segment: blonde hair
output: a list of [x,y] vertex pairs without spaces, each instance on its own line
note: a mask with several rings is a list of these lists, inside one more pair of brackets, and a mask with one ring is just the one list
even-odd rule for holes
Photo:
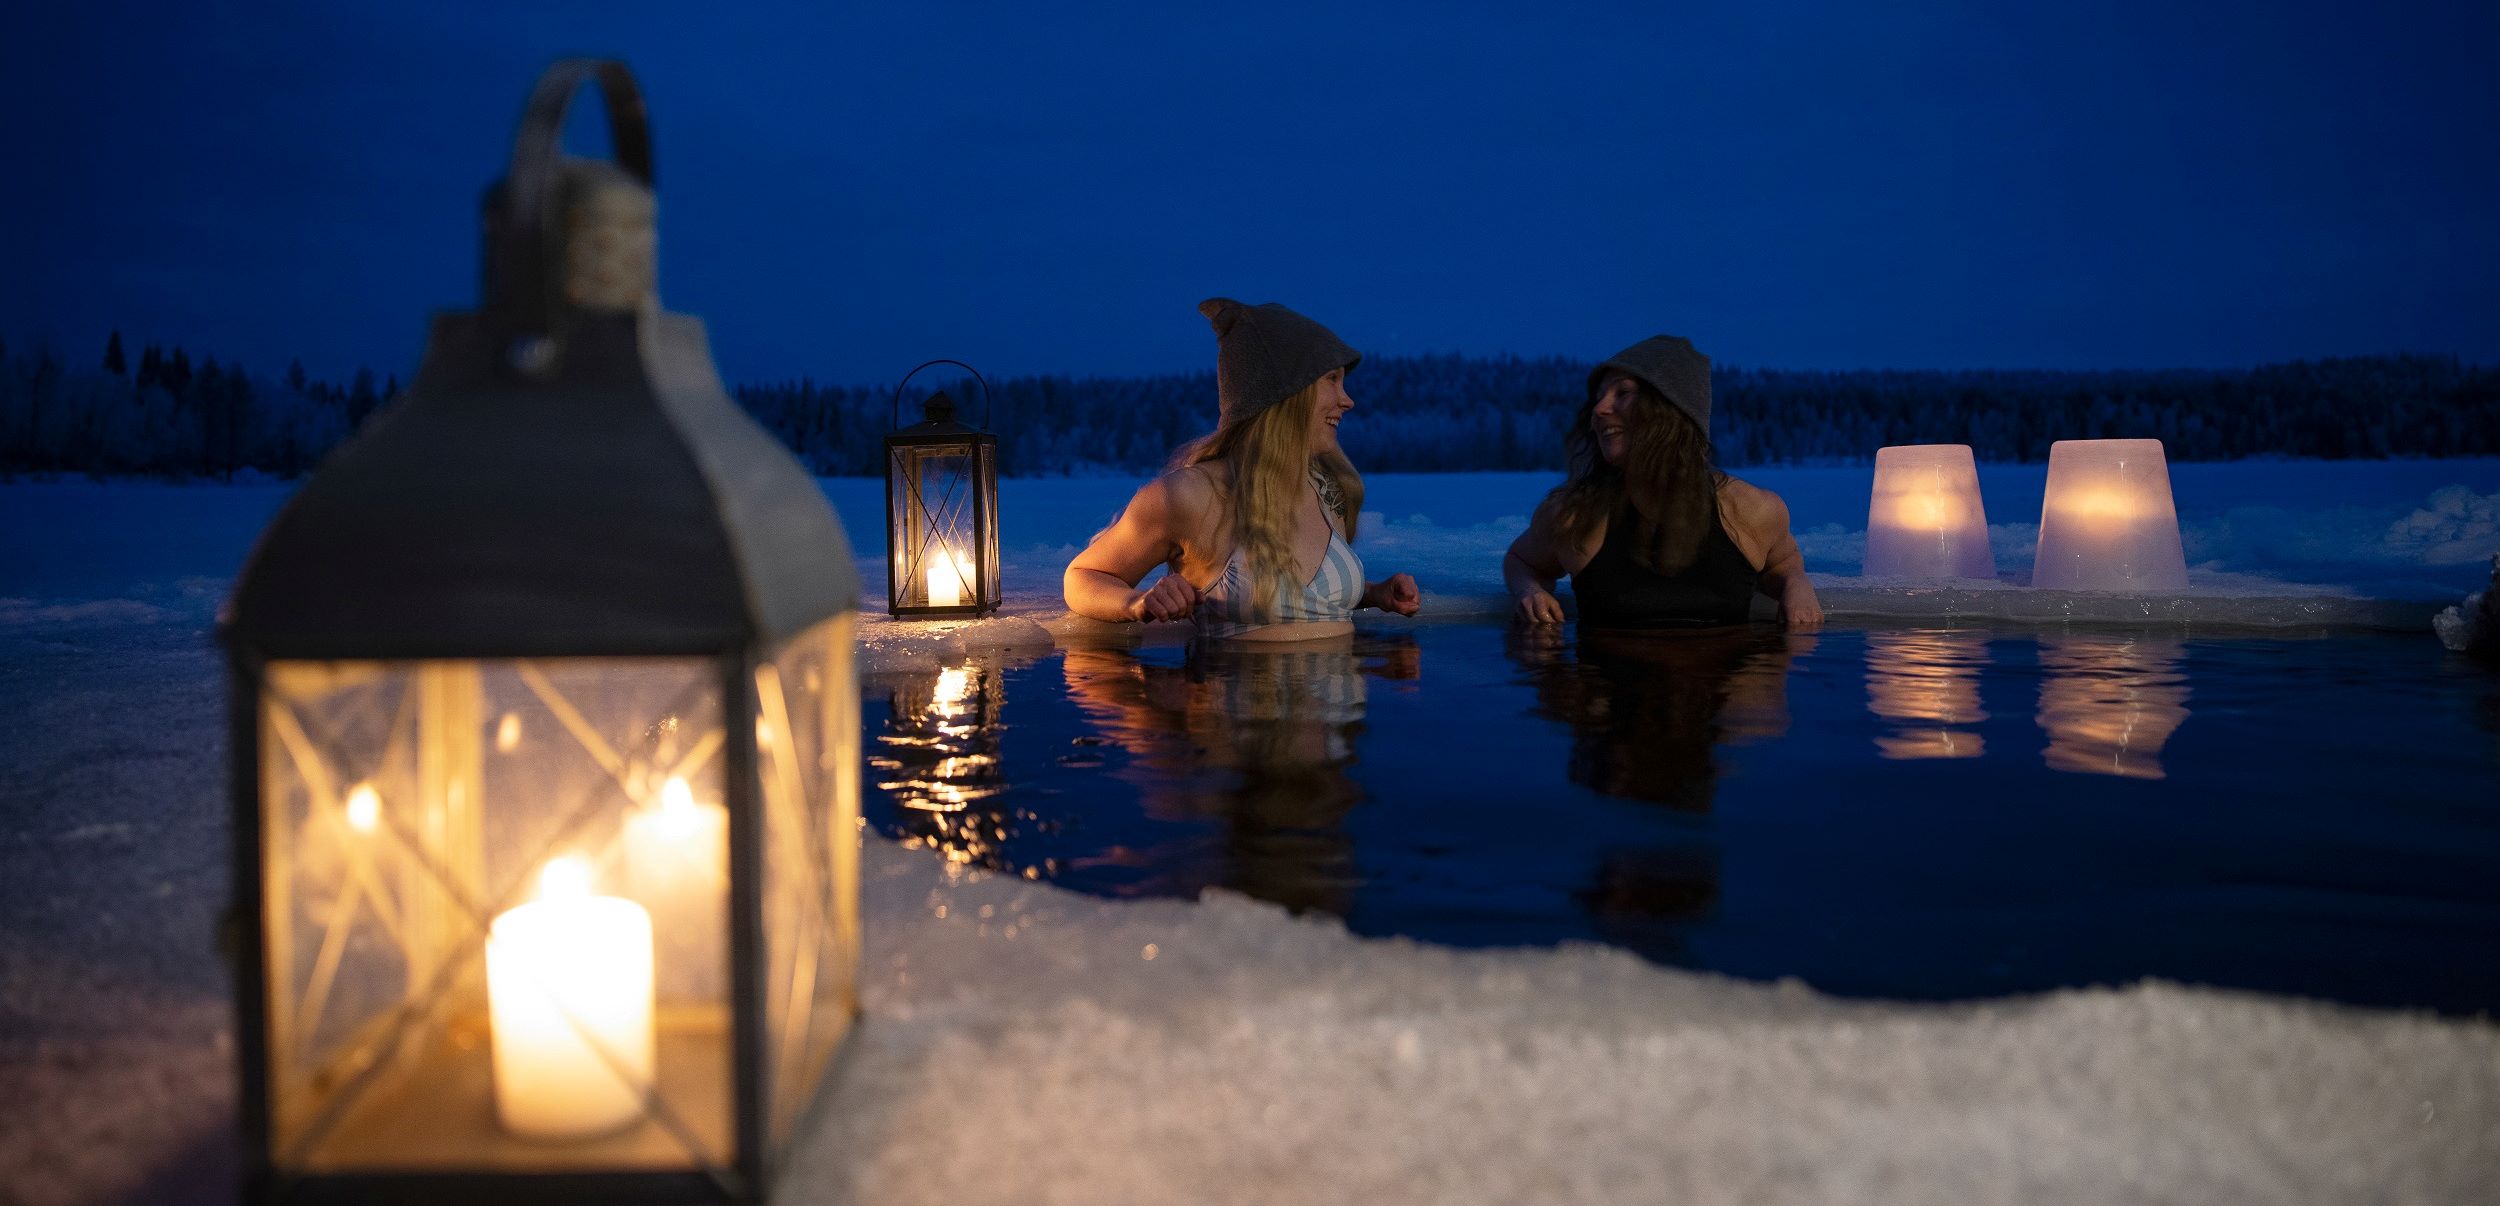
[[1184,445],[1173,455],[1174,470],[1221,461],[1230,475],[1216,475],[1216,487],[1228,510],[1236,547],[1245,557],[1252,586],[1252,615],[1264,619],[1273,616],[1280,583],[1290,580],[1293,556],[1294,519],[1304,484],[1316,476],[1322,486],[1323,498],[1337,513],[1347,542],[1354,540],[1364,490],[1360,475],[1340,450],[1313,451],[1309,437],[1322,383],[1317,380],[1275,405],[1221,423],[1214,432]]

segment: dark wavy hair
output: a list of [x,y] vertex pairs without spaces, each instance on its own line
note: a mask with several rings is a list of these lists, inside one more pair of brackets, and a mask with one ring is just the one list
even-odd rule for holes
[[1579,545],[1598,527],[1621,516],[1632,524],[1629,535],[1634,563],[1670,575],[1691,566],[1716,517],[1717,491],[1726,478],[1712,463],[1707,432],[1648,383],[1633,377],[1635,392],[1627,428],[1628,446],[1622,467],[1605,461],[1590,423],[1598,399],[1613,380],[1627,375],[1611,373],[1593,384],[1566,437],[1570,467],[1565,481],[1550,493],[1555,533],[1565,545]]

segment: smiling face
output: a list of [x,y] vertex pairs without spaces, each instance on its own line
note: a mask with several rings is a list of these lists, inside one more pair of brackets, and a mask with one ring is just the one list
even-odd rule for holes
[[1343,416],[1354,407],[1354,401],[1344,390],[1345,369],[1339,367],[1322,376],[1314,385],[1315,395],[1310,440],[1313,453],[1338,448],[1338,426]]
[[1621,466],[1629,448],[1631,428],[1638,420],[1634,404],[1638,388],[1634,378],[1613,372],[1606,377],[1590,409],[1589,418],[1590,429],[1600,456],[1610,465]]

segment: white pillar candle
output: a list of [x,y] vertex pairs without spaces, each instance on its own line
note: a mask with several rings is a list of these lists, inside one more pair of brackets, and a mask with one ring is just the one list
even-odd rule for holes
[[2034,587],[2078,590],[2169,591],[2186,588],[2187,576],[2178,524],[2160,440],[2064,440],[2052,444],[2032,581]]
[[627,819],[624,836],[626,892],[649,908],[659,928],[658,996],[672,1002],[718,1002],[727,977],[724,961],[728,865],[728,812],[721,806],[697,802],[685,778],[667,778],[656,802],[635,810]]
[[964,590],[971,578],[971,569],[968,560],[959,553],[943,550],[930,562],[926,574],[926,605],[934,607],[950,607],[963,605]]
[[514,1135],[541,1140],[579,1139],[617,1130],[643,1119],[655,1061],[652,921],[649,912],[631,900],[591,895],[587,861],[571,856],[551,861],[541,876],[541,900],[513,907],[494,919],[486,946],[494,1093],[499,1122]]
[[1867,577],[1995,579],[1995,570],[1973,456],[1967,445],[1916,445],[1879,448],[1876,457],[1863,570]]

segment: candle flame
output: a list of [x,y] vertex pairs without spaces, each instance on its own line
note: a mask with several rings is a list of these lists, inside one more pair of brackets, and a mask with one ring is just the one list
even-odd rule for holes
[[592,887],[592,869],[588,860],[578,855],[566,855],[550,860],[542,870],[540,878],[540,897],[546,900],[575,900],[589,898]]
[[700,814],[689,785],[683,777],[671,776],[665,783],[660,796],[657,822],[661,835],[673,841],[682,841],[692,837],[700,827]]
[[370,784],[359,783],[350,792],[345,803],[346,818],[350,826],[358,832],[372,832],[378,825],[381,803],[377,792]]
[[522,735],[521,720],[517,712],[506,712],[499,720],[495,737],[495,745],[499,752],[510,753],[519,745]]

